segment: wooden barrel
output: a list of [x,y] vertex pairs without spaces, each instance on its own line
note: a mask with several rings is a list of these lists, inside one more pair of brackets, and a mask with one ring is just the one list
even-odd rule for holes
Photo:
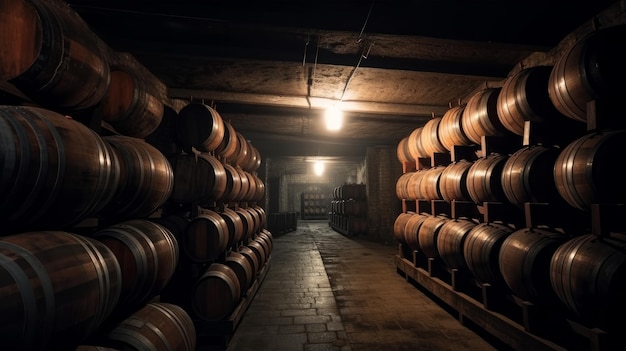
[[177,266],[179,257],[179,248],[177,240],[171,232],[163,226],[157,223],[142,219],[132,219],[115,224],[99,230],[93,234],[94,238],[106,245],[113,253],[120,264],[122,276],[122,290],[118,305],[117,310],[123,313],[130,309],[139,307],[157,295],[170,280]]
[[94,110],[94,115],[109,123],[117,132],[123,135],[139,138],[144,138],[156,130],[162,120],[164,112],[164,102],[152,91],[151,82],[147,77],[143,77],[140,71],[130,66],[120,64],[111,66],[110,81],[107,91]]
[[420,140],[422,131],[423,131],[423,127],[417,127],[410,133],[408,141],[408,148],[410,155],[411,159],[418,160],[418,158],[426,158],[430,157],[426,150],[423,147]]
[[192,218],[187,229],[179,243],[185,256],[193,262],[200,263],[207,263],[212,261],[224,254],[229,244],[230,236],[227,222],[221,215],[216,212],[209,210],[205,210],[193,218]]
[[241,168],[246,164],[249,156],[249,141],[239,132],[235,132],[238,141],[237,143],[237,147],[232,159],[232,163],[237,166]]
[[238,172],[241,183],[241,188],[238,196],[236,200],[238,202],[246,202],[248,201],[248,197],[251,191],[250,186],[251,188],[250,178],[248,177],[248,173],[237,167],[236,170]]
[[501,123],[497,113],[497,103],[501,88],[488,88],[478,92],[471,96],[463,112],[461,121],[462,129],[466,136],[474,143],[480,145],[483,136],[503,136],[511,134]]
[[461,105],[452,107],[446,111],[442,117],[438,127],[438,134],[441,144],[449,151],[453,151],[454,145],[463,146],[468,146],[473,145],[473,143],[464,132],[462,128],[462,118],[465,105]]
[[269,242],[264,238],[257,235],[252,241],[253,242],[257,242],[262,246],[263,250],[264,257],[263,262],[267,262],[268,261],[271,254],[271,246]]
[[523,228],[514,232],[506,237],[501,246],[498,259],[499,269],[506,284],[516,296],[533,303],[550,304],[560,303],[551,285],[550,278],[550,263],[554,254],[559,246],[568,240],[569,236],[550,228]]
[[500,154],[490,154],[485,157],[481,157],[472,164],[468,171],[466,180],[468,193],[475,204],[481,205],[485,202],[508,202],[504,192],[501,180],[503,167],[507,160],[508,156]]
[[404,241],[408,247],[412,250],[421,250],[419,246],[418,232],[420,227],[426,218],[428,218],[429,214],[423,213],[413,213],[407,222],[404,228]]
[[412,175],[409,180],[407,184],[407,190],[408,197],[407,199],[411,200],[415,200],[423,198],[423,194],[421,192],[421,183],[426,173],[426,169],[422,169],[412,173]]
[[256,174],[254,173],[250,173],[250,178],[254,179],[255,189],[253,195],[252,202],[258,202],[256,203],[263,201],[263,200],[265,196],[265,185],[261,178]]
[[400,176],[396,182],[396,188],[395,186],[396,194],[397,198],[400,200],[406,199],[410,199],[410,196],[408,192],[408,188],[409,182],[411,178],[414,174],[416,172],[406,172]]
[[495,286],[506,287],[506,284],[499,269],[499,259],[500,249],[504,241],[510,234],[514,232],[514,229],[506,225],[498,223],[480,223],[472,228],[466,235],[463,245],[463,253],[468,269],[480,283],[487,283]]
[[215,149],[215,153],[220,156],[224,158],[227,162],[230,161],[235,154],[237,150],[237,144],[239,141],[237,137],[236,132],[234,128],[231,123],[227,121],[223,121],[224,125],[224,135],[221,142]]
[[271,235],[267,229],[267,214],[264,208],[259,205],[255,205],[251,207],[253,208],[252,209],[258,212],[262,223],[261,224],[261,232],[264,232]]
[[172,303],[154,302],[146,305],[121,322],[106,335],[106,346],[124,350],[161,351],[195,351],[197,343],[197,333],[193,322],[189,314],[181,307]]
[[201,152],[212,152],[221,144],[224,137],[225,126],[222,117],[216,110],[209,106],[202,103],[192,102],[181,109],[178,114],[176,129],[178,142],[185,151],[190,152],[194,148]]
[[587,121],[587,103],[592,100],[599,100],[601,104],[608,102],[616,106],[623,104],[622,100],[626,92],[624,81],[626,77],[626,53],[622,50],[615,50],[616,43],[621,43],[626,35],[626,25],[617,25],[617,26],[602,28],[588,34],[580,39],[561,56],[552,70],[549,80],[549,97],[556,108],[563,114],[575,120],[585,122]]
[[242,239],[244,242],[252,238],[255,233],[254,219],[250,213],[242,208],[236,208],[235,211],[240,217],[242,221],[243,227],[244,228],[243,233],[244,233]]
[[419,199],[430,200],[438,200],[442,199],[441,194],[439,190],[439,183],[442,172],[445,170],[446,166],[436,166],[425,170],[423,175],[419,183]]
[[250,262],[243,254],[236,252],[232,252],[224,259],[224,264],[230,267],[236,274],[238,278],[240,287],[240,296],[243,297],[254,282],[253,269]]
[[623,150],[626,150],[626,130],[609,130],[589,133],[566,146],[556,158],[554,172],[554,180],[558,191],[562,198],[573,207],[586,211],[590,210],[592,204],[597,203],[610,204],[623,203],[626,196],[626,187],[623,180],[623,174],[617,170],[616,166],[625,163]]
[[238,248],[238,252],[244,256],[249,262],[253,270],[253,277],[255,277],[255,280],[257,275],[263,267],[264,263],[260,262],[256,254],[252,249],[245,245],[243,245]]
[[[256,179],[248,172],[244,170],[240,170],[240,176],[242,180],[242,188],[242,192],[241,201],[246,202],[253,202],[255,197],[257,188],[255,183]],[[245,187],[243,184],[248,184]]]
[[274,245],[273,238],[273,237],[270,232],[264,229],[256,236],[261,239],[262,239],[266,242],[268,249],[267,254],[268,252],[268,260]]
[[590,234],[576,237],[559,246],[552,258],[550,266],[550,278],[552,286],[558,297],[567,307],[569,311],[585,324],[610,332],[623,332],[624,324],[622,319],[626,310],[626,257],[626,235],[613,233],[609,236],[601,237]]
[[237,247],[238,244],[242,239],[244,235],[244,225],[241,218],[233,209],[226,208],[222,211],[218,213],[224,220],[228,228],[229,238],[228,242],[227,247]]
[[442,172],[438,183],[439,191],[443,200],[450,203],[454,200],[459,201],[472,201],[471,197],[467,188],[467,175],[473,163],[464,159],[462,159],[446,166]]
[[260,214],[252,208],[250,207],[245,207],[247,208],[242,208],[242,210],[248,212],[253,221],[253,223],[252,221],[253,229],[251,233],[251,237],[253,238],[259,233],[262,228],[262,219],[260,218]]
[[396,218],[394,222],[393,231],[394,237],[398,243],[402,244],[406,244],[405,239],[405,227],[408,221],[413,215],[412,213],[400,213]]
[[409,140],[409,136],[407,136],[400,140],[399,144],[398,142],[396,153],[398,161],[402,164],[408,163],[411,164],[415,164],[416,160],[412,158],[412,156],[409,151],[408,144]]
[[223,163],[224,171],[225,169],[226,185],[225,190],[222,196],[218,200],[225,203],[237,201],[241,198],[242,183],[241,176],[240,172],[236,170],[233,166],[229,164]]
[[36,229],[67,228],[96,213],[111,201],[114,191],[118,186],[120,177],[118,164],[111,148],[101,137],[83,124],[49,110],[33,107],[0,106],[0,166],[2,170],[0,177],[0,211],[2,215],[4,232],[15,232]]
[[444,153],[448,152],[445,146],[441,143],[438,131],[442,117],[435,117],[426,122],[422,129],[419,140],[421,147],[426,153],[430,158],[435,153]]
[[44,1],[7,0],[0,2],[0,79],[11,83],[34,100],[45,106],[73,109],[84,109],[96,105],[104,96],[109,83],[110,75],[109,64],[105,54],[107,48],[73,9],[63,3]]
[[556,109],[549,96],[548,89],[552,66],[535,66],[526,68],[507,78],[498,97],[497,104],[497,114],[503,126],[513,133],[520,136],[524,136],[524,125],[526,121],[539,122],[544,126],[548,125],[547,129],[563,134],[573,130],[578,126]]
[[151,145],[140,139],[124,136],[117,135],[103,137],[104,141],[108,143],[114,151],[120,165],[120,179],[118,188],[110,202],[101,210],[99,214],[109,219],[121,220],[147,217],[164,204],[171,195],[174,184],[174,175],[172,167],[164,155]]
[[509,202],[522,209],[523,209],[526,202],[559,204],[563,204],[563,200],[558,194],[554,180],[553,173],[556,160],[561,150],[560,148],[535,144],[520,149],[508,157],[504,165],[501,175],[501,180],[503,191]]
[[194,203],[205,204],[212,202],[223,197],[226,191],[227,183],[226,171],[222,163],[215,157],[206,153],[198,154],[184,154],[178,155],[170,161],[174,174],[174,183],[170,199],[177,203],[184,204],[190,204]]
[[224,319],[231,315],[234,310],[241,300],[241,289],[237,274],[226,264],[214,262],[210,264],[204,274],[199,278],[192,291],[192,306],[194,315],[203,320],[208,321],[216,321]]
[[250,241],[246,246],[250,248],[255,254],[256,255],[260,265],[264,266],[267,260],[266,258],[270,255],[266,252],[266,247],[261,243],[255,240],[250,240]]
[[83,341],[100,327],[113,311],[120,297],[122,282],[122,276],[119,263],[112,252],[103,244],[94,239],[60,231],[45,231],[41,232],[26,232],[0,238],[0,278],[3,288],[0,316],[0,334],[3,350],[54,350],[70,349]]
[[436,215],[438,216],[429,215],[424,220],[419,228],[417,236],[419,245],[424,256],[428,258],[439,258],[439,255],[437,247],[437,239],[440,229],[446,222],[450,220],[446,215]]
[[464,242],[471,229],[475,227],[478,224],[468,219],[462,218],[455,219],[452,219],[444,223],[439,230],[437,238],[437,250],[441,259],[446,265],[450,269],[467,270],[467,264],[465,260],[463,250],[464,246]]
[[248,145],[248,157],[247,157],[245,165],[242,166],[243,169],[249,172],[255,172],[260,167],[261,163],[261,157],[260,152],[255,146],[250,143]]

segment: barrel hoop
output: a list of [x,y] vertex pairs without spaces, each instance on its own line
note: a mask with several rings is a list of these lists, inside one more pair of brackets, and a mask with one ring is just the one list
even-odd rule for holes
[[[17,253],[33,268],[41,284],[45,305],[45,317],[40,319],[37,313],[37,302],[32,285],[29,278],[21,268],[11,259],[0,253],[0,263],[8,267],[13,268],[9,272],[17,282],[24,299],[23,307],[25,311],[24,331],[25,331],[23,340],[30,341],[26,346],[32,346],[33,340],[41,340],[45,346],[46,341],[50,339],[54,331],[55,311],[55,294],[53,285],[42,262],[34,255],[30,252],[22,247],[7,241],[0,241],[0,248],[5,248]],[[40,331],[36,328],[28,328],[31,326],[39,324],[41,321],[42,327]],[[31,347],[27,347],[26,349],[31,349]]]
[[[108,338],[112,340],[119,341],[130,345],[138,351],[153,351],[157,349],[150,340],[141,334],[135,331],[123,329],[118,327],[110,333],[108,334]],[[124,321],[124,323],[135,321],[142,322],[140,323],[145,324],[145,321],[140,320],[133,318],[129,318]]]

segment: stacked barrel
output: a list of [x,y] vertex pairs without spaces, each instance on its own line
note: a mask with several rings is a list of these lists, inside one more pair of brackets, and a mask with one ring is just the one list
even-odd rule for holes
[[180,109],[174,121],[176,133],[174,139],[178,153],[171,154],[168,158],[173,169],[174,179],[172,193],[165,207],[166,213],[158,221],[176,232],[181,251],[180,261],[172,280],[161,295],[162,300],[179,305],[190,314],[201,337],[222,333],[225,329],[217,324],[224,322],[232,324],[246,309],[237,307],[249,302],[259,285],[260,279],[268,270],[274,236],[267,228],[267,217],[263,208],[259,205],[265,196],[265,185],[256,172],[261,164],[261,156],[258,149],[220,115],[215,108],[200,102],[192,101]]
[[397,155],[405,170],[396,183],[396,196],[402,201],[403,211],[395,220],[394,236],[401,246],[399,255],[432,271],[438,269],[455,278],[450,282],[455,285],[464,276],[470,285],[497,292],[503,301],[509,296],[541,308],[588,331],[596,328],[608,333],[611,340],[620,340],[619,332],[625,326],[620,317],[626,310],[624,283],[626,263],[624,227],[620,222],[626,195],[626,187],[616,166],[623,163],[626,131],[624,119],[615,117],[626,112],[620,99],[626,91],[622,82],[626,77],[625,54],[614,54],[614,43],[626,39],[626,26],[616,26],[597,30],[580,39],[552,66],[523,67],[510,75],[501,86],[486,88],[471,95],[466,103],[453,106],[441,117],[434,117],[398,142]]
[[367,222],[367,196],[365,184],[344,184],[333,189],[333,200],[331,200],[331,211],[329,217],[329,225],[335,230],[341,233],[349,236],[367,234],[368,225]]
[[330,202],[327,197],[327,194],[321,191],[306,191],[301,193],[301,217],[303,220],[312,219],[327,219],[328,217],[329,206],[328,206]]
[[[165,100],[158,90],[160,82],[129,56],[112,52],[65,3],[53,1],[26,1],[12,0],[0,2],[0,46],[5,49],[0,61],[0,81],[15,88],[20,98],[0,101],[0,209],[3,226],[0,230],[0,288],[3,292],[0,306],[3,346],[13,350],[74,349],[85,343],[120,348],[128,347],[113,341],[115,330],[146,308],[158,308],[162,313],[149,313],[140,315],[156,327],[151,330],[134,330],[125,333],[142,340],[152,340],[151,335],[158,331],[162,343],[168,343],[170,349],[195,350],[195,328],[189,315],[178,306],[167,304],[153,305],[173,275],[179,260],[179,242],[170,230],[151,219],[169,199],[174,185],[173,169],[164,154],[143,139],[159,126]],[[132,71],[133,77],[116,73]]]

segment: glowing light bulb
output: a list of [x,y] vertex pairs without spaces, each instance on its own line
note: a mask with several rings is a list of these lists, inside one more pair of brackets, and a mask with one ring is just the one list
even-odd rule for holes
[[314,164],[314,171],[315,175],[319,176],[323,174],[325,166],[323,162],[324,161],[316,161]]
[[341,129],[343,124],[343,111],[338,105],[334,105],[327,108],[325,112],[325,120],[326,128],[330,131],[337,131]]

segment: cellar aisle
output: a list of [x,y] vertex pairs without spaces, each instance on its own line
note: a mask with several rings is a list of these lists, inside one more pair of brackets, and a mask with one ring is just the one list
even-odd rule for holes
[[[346,350],[494,350],[502,348],[461,324],[456,318],[397,273],[393,259],[397,249],[358,238],[344,236],[332,230],[325,220],[299,221],[297,231],[274,236],[271,268],[229,343],[227,351],[264,350],[280,351]],[[209,350],[209,347],[200,343],[197,350]]]

